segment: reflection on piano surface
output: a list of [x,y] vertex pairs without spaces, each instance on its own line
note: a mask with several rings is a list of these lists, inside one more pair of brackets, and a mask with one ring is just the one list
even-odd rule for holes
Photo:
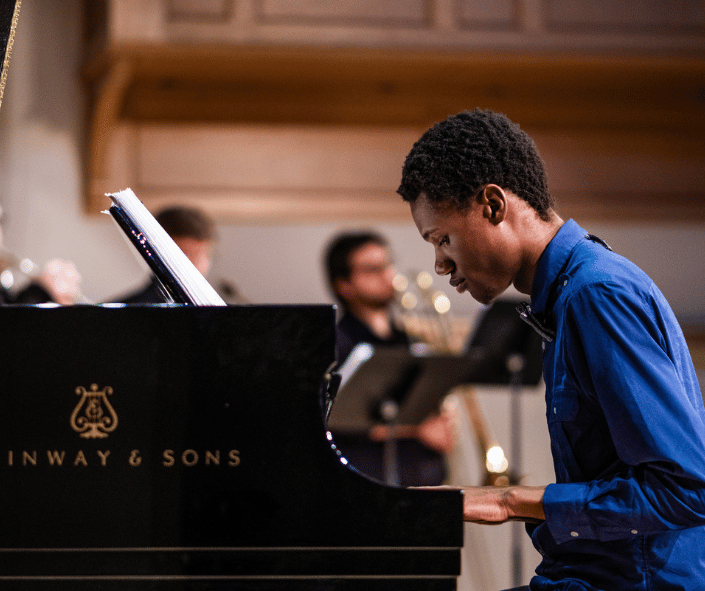
[[0,585],[2,589],[199,589],[455,589],[462,543],[462,497],[458,491],[393,489],[369,480],[344,463],[327,436],[321,406],[325,375],[334,355],[334,310],[328,306],[262,306],[234,307],[150,306],[121,307],[81,306],[50,309],[8,306],[0,308],[3,394],[0,398],[0,506]]

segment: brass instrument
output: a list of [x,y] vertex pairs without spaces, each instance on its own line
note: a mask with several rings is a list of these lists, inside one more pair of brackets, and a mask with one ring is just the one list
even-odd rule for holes
[[396,273],[393,283],[395,289],[397,306],[397,315],[406,332],[416,341],[424,344],[434,351],[442,353],[456,353],[461,350],[467,335],[467,327],[455,320],[450,319],[450,300],[444,292],[433,289],[433,277],[426,271],[412,273],[415,281],[411,282],[404,274]]
[[[403,328],[417,344],[434,352],[441,353],[462,354],[470,329],[469,323],[453,318],[450,313],[451,301],[444,292],[433,287],[433,276],[427,271],[409,273],[415,278],[412,283],[403,273],[396,273],[393,282],[396,294],[396,315]],[[453,421],[456,429],[468,428],[472,431],[482,467],[482,485],[506,485],[510,483],[509,465],[503,449],[493,441],[489,427],[472,386],[457,388],[457,396],[449,397],[443,405],[442,412],[446,412],[455,417],[461,414],[467,418],[466,425],[461,425],[458,420]],[[460,400],[464,402],[464,412],[460,414],[458,406]]]
[[10,299],[13,300],[18,297],[32,284],[38,285],[51,296],[52,301],[60,305],[70,305],[78,303],[92,303],[82,293],[80,289],[81,275],[72,262],[57,258],[47,261],[43,269],[29,258],[20,258],[10,251],[0,246],[0,286],[10,295]]

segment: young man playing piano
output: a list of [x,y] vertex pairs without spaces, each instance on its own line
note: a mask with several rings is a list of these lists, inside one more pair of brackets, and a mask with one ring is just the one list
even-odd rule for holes
[[544,487],[466,487],[463,518],[480,524],[523,520],[542,559],[530,584],[530,590],[705,590],[705,411],[696,375],[681,329],[663,295],[642,271],[570,220],[564,222],[555,211],[543,165],[533,141],[505,116],[477,109],[452,116],[427,131],[407,155],[398,192],[410,203],[412,216],[423,238],[434,246],[436,273],[450,277],[450,285],[487,305],[511,285],[531,298],[531,307],[522,314],[543,336],[547,413],[556,482]]

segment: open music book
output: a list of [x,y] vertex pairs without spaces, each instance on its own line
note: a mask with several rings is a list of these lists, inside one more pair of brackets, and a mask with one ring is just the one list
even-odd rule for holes
[[114,202],[108,212],[121,228],[163,286],[164,290],[175,303],[200,306],[226,306],[224,301],[136,196],[130,188],[107,195]]

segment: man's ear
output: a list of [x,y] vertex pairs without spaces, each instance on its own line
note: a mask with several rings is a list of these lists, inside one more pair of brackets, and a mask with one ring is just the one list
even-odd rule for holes
[[482,209],[483,217],[491,221],[492,223],[497,224],[504,220],[506,216],[507,204],[507,197],[502,188],[494,184],[488,184],[483,190],[478,197]]
[[338,295],[340,299],[347,301],[349,297],[350,293],[350,289],[351,285],[349,280],[343,278],[339,278],[334,281],[334,292]]

